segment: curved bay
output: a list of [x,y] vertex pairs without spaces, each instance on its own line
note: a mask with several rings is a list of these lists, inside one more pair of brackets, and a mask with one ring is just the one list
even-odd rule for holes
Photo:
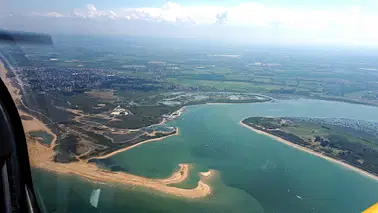
[[[340,117],[374,121],[378,121],[378,108],[353,104],[312,100],[292,100],[258,104],[222,104],[190,106],[179,119],[167,125],[180,127],[180,134],[157,142],[144,144],[128,151],[112,156],[111,160],[134,174],[155,178],[167,177],[181,163],[191,163],[193,167],[190,179],[179,186],[189,188],[194,186],[198,180],[197,172],[215,168],[218,172],[211,182],[214,192],[212,196],[201,199],[191,200],[164,195],[141,188],[111,186],[89,183],[76,177],[59,176],[35,169],[35,181],[42,196],[59,196],[49,191],[47,187],[56,187],[70,195],[64,202],[57,198],[56,202],[62,205],[66,202],[65,210],[80,212],[78,209],[95,211],[118,212],[323,212],[358,212],[378,201],[378,182],[341,166],[277,142],[266,136],[257,134],[239,125],[239,121],[248,116],[290,116],[313,117]],[[89,199],[91,191],[97,188],[103,188],[98,209],[90,208]],[[53,208],[56,203],[52,202],[46,208]]]

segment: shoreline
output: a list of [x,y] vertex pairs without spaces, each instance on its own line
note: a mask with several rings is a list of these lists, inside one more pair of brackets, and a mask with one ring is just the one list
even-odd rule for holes
[[[203,177],[199,180],[196,188],[190,189],[184,189],[167,185],[174,184],[183,182],[189,177],[190,171],[190,164],[179,164],[179,169],[173,172],[169,177],[161,179],[153,179],[122,172],[115,172],[99,168],[95,163],[89,163],[83,159],[76,162],[66,163],[68,164],[55,162],[51,159],[55,153],[51,147],[47,147],[36,140],[29,139],[28,144],[28,148],[30,163],[32,167],[59,174],[68,175],[76,175],[91,182],[104,183],[117,183],[127,185],[139,186],[152,189],[154,190],[172,195],[189,198],[199,198],[208,196],[211,192],[211,187],[203,181]],[[134,147],[127,147],[130,149]]]
[[184,189],[171,186],[167,186],[170,184],[181,183],[189,177],[189,164],[179,164],[179,169],[172,173],[169,177],[162,179],[153,179],[121,172],[115,172],[99,168],[97,165],[83,161],[74,162],[66,164],[52,161],[50,157],[53,152],[52,150],[36,141],[32,141],[28,143],[28,148],[31,164],[33,167],[63,175],[76,175],[79,177],[95,183],[116,183],[126,185],[139,186],[152,189],[167,194],[189,198],[201,198],[211,194],[211,187],[200,179],[196,188],[190,189]]
[[261,134],[272,138],[279,142],[297,149],[307,153],[311,154],[329,161],[340,165],[353,171],[370,178],[375,180],[378,181],[378,176],[375,175],[356,167],[351,165],[347,163],[325,155],[305,147],[298,145],[274,135],[267,133],[267,132],[256,129],[242,122],[244,119],[238,123],[240,124],[240,125],[253,131],[258,134]]
[[44,131],[53,136],[53,138],[50,144],[50,148],[53,149],[56,144],[57,135],[51,131],[51,129],[46,126],[43,122],[39,120],[34,116],[23,111],[18,108],[18,105],[23,104],[22,100],[21,102],[22,96],[20,93],[20,89],[16,88],[12,83],[7,76],[8,71],[3,62],[0,59],[0,72],[1,78],[8,89],[15,103],[18,112],[20,117],[24,115],[34,118],[31,120],[24,120],[20,118],[25,132],[25,134],[31,131],[40,131],[38,130]]
[[92,157],[86,160],[87,161],[94,159],[105,159],[113,156],[120,153],[136,147],[141,145],[147,143],[155,141],[159,141],[167,138],[171,136],[178,136],[179,134],[179,128],[176,127],[176,133],[174,134],[167,135],[159,138],[155,138],[143,141],[128,147],[123,148],[110,153],[102,156]]
[[[19,114],[28,116],[34,118],[31,120],[22,120],[23,127],[27,138],[27,147],[29,156],[29,160],[32,167],[59,174],[63,174],[67,175],[72,174],[89,181],[98,182],[102,182],[117,183],[125,185],[131,185],[144,187],[168,194],[189,198],[199,198],[207,196],[211,193],[211,187],[200,179],[196,188],[192,189],[185,189],[169,186],[167,184],[177,183],[181,183],[189,177],[189,164],[179,164],[179,170],[174,172],[171,176],[163,179],[152,179],[126,173],[120,172],[115,172],[99,168],[93,163],[82,160],[65,164],[53,161],[54,153],[55,155],[54,147],[56,143],[57,136],[45,124],[34,116],[18,109]],[[19,104],[23,104],[18,102],[21,97],[19,90],[14,86],[6,75],[8,70],[0,60],[0,72],[2,79],[10,92],[14,101]],[[38,141],[28,137],[28,132],[38,130],[45,131],[53,136],[53,138],[49,146],[43,145]],[[179,131],[176,127],[176,133],[159,138],[150,139],[139,143],[121,150],[106,155],[109,157],[120,152],[133,148],[141,144],[164,139],[170,136],[178,135]]]
[[200,172],[200,175],[205,178],[207,178],[207,179],[212,177],[215,173],[216,171],[212,169],[210,169],[206,172]]
[[[216,102],[206,103],[202,105],[225,105],[240,104],[258,104],[273,103],[274,101],[274,99],[273,98],[269,98],[272,99],[268,101],[254,102],[237,102],[233,103],[221,102]],[[201,105],[203,104],[198,104]]]
[[[147,126],[136,129],[129,129],[129,131],[137,131],[141,129],[142,128],[146,128],[151,127],[160,126],[166,123],[166,122],[175,120],[179,118],[184,112],[187,106],[182,106],[181,108],[173,112],[167,117],[163,117],[161,122]],[[178,114],[174,116],[172,115],[176,113],[177,111],[178,113]]]

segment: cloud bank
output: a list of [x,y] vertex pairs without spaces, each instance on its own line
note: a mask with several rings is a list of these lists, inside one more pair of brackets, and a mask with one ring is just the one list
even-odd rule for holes
[[[371,4],[363,7],[359,5],[353,6],[346,6],[341,8],[325,9],[297,9],[268,6],[260,3],[252,2],[241,3],[237,5],[226,7],[212,5],[202,6],[185,6],[172,2],[168,2],[160,7],[118,8],[107,9],[99,8],[92,4],[85,5],[85,8],[73,8],[70,13],[61,13],[58,11],[43,12],[33,11],[26,15],[30,17],[50,19],[50,21],[62,22],[66,21],[75,22],[89,25],[94,22],[101,23],[107,23],[108,26],[107,31],[112,30],[116,33],[123,34],[119,28],[125,27],[133,29],[123,33],[134,31],[143,32],[135,28],[132,23],[141,27],[150,26],[145,34],[151,33],[151,26],[155,25],[154,30],[168,30],[168,28],[177,28],[175,29],[190,28],[200,31],[191,34],[206,35],[211,38],[211,30],[215,33],[222,32],[222,28],[227,31],[231,29],[238,33],[246,33],[254,38],[256,37],[269,37],[268,33],[276,33],[280,40],[289,38],[293,40],[299,37],[307,38],[308,40],[315,39],[322,39],[347,40],[351,42],[378,42],[378,4]],[[163,35],[168,34],[176,35],[178,33],[168,32],[152,32]],[[208,32],[204,32],[203,28],[208,28]]]

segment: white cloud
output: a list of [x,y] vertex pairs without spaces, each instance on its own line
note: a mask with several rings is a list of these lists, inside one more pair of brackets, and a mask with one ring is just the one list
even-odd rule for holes
[[[366,25],[368,23],[376,27],[378,26],[378,15],[373,13],[369,14],[363,14],[360,6],[358,5],[338,10],[304,10],[272,7],[268,7],[263,4],[253,2],[241,3],[238,5],[228,7],[210,6],[182,6],[178,3],[168,2],[161,7],[122,8],[108,10],[98,9],[92,4],[88,4],[85,9],[74,9],[72,13],[64,16],[70,16],[84,18],[103,18],[118,19],[137,20],[178,23],[213,24],[219,23],[232,25],[247,26],[294,28],[301,28],[322,29],[337,25],[337,26],[347,28],[353,28]],[[33,15],[39,16],[62,17],[65,15],[55,12],[43,13],[34,12]],[[375,23],[370,20],[376,20]]]
[[225,24],[227,21],[228,14],[227,11],[223,11],[225,12],[218,13],[216,16],[217,22],[215,23],[220,24]]
[[92,4],[87,4],[85,10],[75,9],[73,11],[71,15],[75,17],[84,18],[95,18],[104,17],[112,19],[114,19],[118,16],[117,15],[114,11],[110,10],[109,11],[99,10]]
[[63,14],[56,12],[41,13],[37,12],[31,14],[36,16],[78,18],[83,19],[106,20],[113,21],[118,23],[130,21],[144,21],[150,23],[171,23],[175,25],[186,26],[213,26],[220,25],[226,27],[242,27],[251,29],[272,30],[285,36],[290,35],[294,37],[301,34],[314,38],[330,37],[348,40],[373,40],[378,41],[378,5],[376,1],[370,0],[371,3],[362,5],[348,6],[340,8],[316,9],[298,9],[268,6],[261,3],[251,2],[247,2],[232,6],[222,7],[213,5],[201,6],[185,6],[172,2],[167,2],[160,7],[118,8],[107,9],[97,8],[92,4],[88,4],[85,8],[79,9],[73,9],[72,13],[68,14]]
[[56,18],[60,17],[64,17],[63,16],[61,13],[55,12],[48,12],[44,13],[38,12],[32,12],[33,17],[34,16],[38,16],[51,17],[58,17]]

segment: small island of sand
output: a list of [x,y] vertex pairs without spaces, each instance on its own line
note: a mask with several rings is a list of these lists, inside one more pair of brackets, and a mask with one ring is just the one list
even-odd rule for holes
[[215,172],[215,170],[210,170],[206,172],[202,172],[200,173],[202,177],[209,178],[213,176]]

